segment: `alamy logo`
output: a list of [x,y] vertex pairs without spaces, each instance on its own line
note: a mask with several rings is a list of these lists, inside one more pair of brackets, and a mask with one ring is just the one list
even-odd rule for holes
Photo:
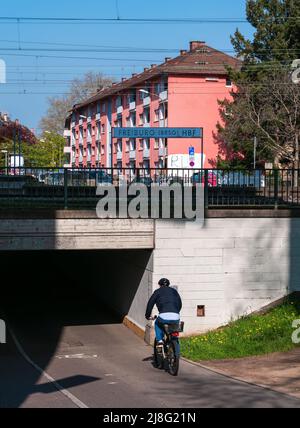
[[6,342],[6,325],[4,321],[2,320],[0,320],[0,344],[5,344]]
[[174,183],[170,185],[162,185],[152,184],[148,186],[143,183],[134,183],[129,186],[123,185],[116,187],[111,184],[99,185],[97,188],[97,196],[101,197],[97,205],[96,211],[98,218],[143,219],[180,219],[197,220],[199,224],[204,221],[204,189],[202,185],[198,184],[194,186],[184,186],[178,183]]
[[5,84],[6,82],[6,64],[4,60],[0,59],[0,84]]
[[294,71],[292,73],[292,82],[295,84],[300,84],[300,59],[295,59],[292,64],[292,68]]

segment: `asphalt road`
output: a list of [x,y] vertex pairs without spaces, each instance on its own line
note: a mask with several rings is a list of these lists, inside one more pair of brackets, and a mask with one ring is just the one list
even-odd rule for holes
[[78,407],[78,403],[74,402],[75,397],[82,405],[92,408],[181,408],[223,407],[300,407],[300,401],[289,396],[233,380],[182,361],[179,375],[176,379],[163,371],[155,369],[152,364],[152,348],[148,346],[110,314],[102,308],[100,312],[102,319],[90,317],[88,322],[80,322],[80,316],[73,324],[70,318],[59,318],[56,311],[56,318],[49,318],[49,314],[25,321],[17,317],[9,319],[11,327],[28,356],[50,376],[58,382],[72,397],[67,397],[50,382],[49,377],[42,375],[25,360],[9,334],[7,345],[0,345],[0,407],[47,408],[69,408]]

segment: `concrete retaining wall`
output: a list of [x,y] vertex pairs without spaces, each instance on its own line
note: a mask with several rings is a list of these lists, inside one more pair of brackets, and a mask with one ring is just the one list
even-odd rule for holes
[[[202,332],[228,323],[230,320],[252,312],[293,291],[300,290],[300,219],[282,218],[211,218],[206,220],[203,228],[192,222],[157,220],[155,229],[156,244],[153,256],[153,289],[157,289],[157,281],[162,277],[168,277],[178,289],[183,299],[182,319],[186,322],[186,334]],[[205,305],[205,317],[197,317],[197,305]]]

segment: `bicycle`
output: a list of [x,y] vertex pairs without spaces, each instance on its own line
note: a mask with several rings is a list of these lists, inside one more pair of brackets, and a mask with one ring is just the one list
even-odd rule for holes
[[[173,376],[177,376],[179,371],[180,351],[179,336],[182,331],[183,333],[184,322],[177,322],[179,323],[165,324],[161,324],[164,331],[164,342],[162,346],[158,346],[157,340],[155,337],[154,348],[154,361],[155,365],[159,370],[164,368]],[[153,321],[157,320],[157,316],[150,319],[154,320]]]

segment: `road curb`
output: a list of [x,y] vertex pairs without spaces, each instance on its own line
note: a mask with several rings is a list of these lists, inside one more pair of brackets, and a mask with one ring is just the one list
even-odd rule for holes
[[291,397],[300,401],[300,398],[290,393],[284,392],[280,390],[272,388],[268,385],[260,384],[245,380],[245,379],[237,377],[234,377],[225,372],[221,370],[215,369],[205,365],[190,360],[183,357],[181,357],[182,360],[192,365],[197,366],[201,368],[211,372],[225,377],[229,379],[243,383],[252,386],[257,387],[286,396],[287,397]]

